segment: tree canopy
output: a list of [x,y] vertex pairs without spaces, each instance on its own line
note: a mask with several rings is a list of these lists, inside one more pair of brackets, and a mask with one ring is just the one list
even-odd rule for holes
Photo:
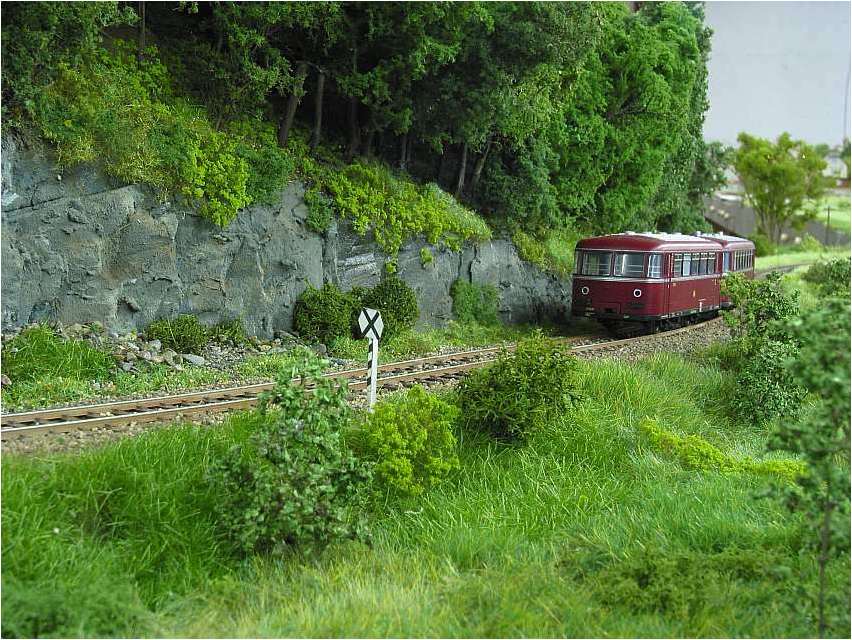
[[808,202],[817,200],[825,193],[826,181],[822,174],[827,164],[815,147],[794,139],[787,133],[780,135],[775,142],[741,132],[738,138],[740,145],[734,155],[734,167],[742,183],[748,203],[753,207],[757,216],[759,231],[777,243],[787,226],[800,226],[813,217],[816,212],[807,206]]
[[711,40],[700,3],[644,3],[634,12],[623,3],[505,2],[380,3],[336,2],[23,3],[3,2],[4,111],[14,123],[39,120],[32,98],[53,84],[63,66],[81,72],[103,50],[113,51],[117,39],[137,41],[140,65],[146,55],[162,62],[176,96],[206,110],[212,129],[225,132],[248,122],[269,123],[277,129],[277,144],[287,149],[294,130],[347,162],[373,158],[404,170],[418,181],[435,183],[489,217],[494,226],[531,233],[577,226],[592,232],[655,228],[686,231],[702,228],[701,198],[715,186],[707,162],[715,157],[700,135],[707,106],[707,61]]

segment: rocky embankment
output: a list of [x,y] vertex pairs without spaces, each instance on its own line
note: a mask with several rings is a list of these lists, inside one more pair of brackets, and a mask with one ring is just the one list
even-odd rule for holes
[[[143,328],[155,319],[191,312],[208,324],[241,318],[249,334],[272,338],[276,330],[290,331],[296,299],[307,286],[333,282],[344,289],[377,284],[387,257],[370,238],[357,235],[345,222],[335,223],[322,236],[308,229],[303,185],[296,180],[283,189],[273,204],[249,206],[224,230],[197,215],[186,203],[160,200],[147,186],[116,184],[94,166],[86,165],[67,171],[58,170],[50,153],[6,134],[2,140],[2,321],[4,330],[39,321],[59,321],[66,325],[99,321],[108,329],[120,332]],[[398,274],[416,291],[420,305],[419,325],[440,325],[451,318],[450,286],[457,278],[495,285],[500,293],[500,313],[505,322],[521,322],[565,318],[570,306],[570,284],[521,260],[511,242],[499,239],[455,252],[432,246],[433,262],[421,265],[420,250],[428,244],[418,239],[405,244],[398,257]]]

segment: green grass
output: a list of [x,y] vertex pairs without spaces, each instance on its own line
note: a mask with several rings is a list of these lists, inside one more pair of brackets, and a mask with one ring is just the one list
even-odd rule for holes
[[828,248],[818,251],[802,251],[796,252],[792,251],[769,256],[763,256],[755,258],[755,269],[760,270],[781,266],[811,264],[821,259],[829,259],[835,257],[850,256],[850,247],[841,247],[839,248]]
[[839,196],[834,195],[824,198],[818,205],[818,213],[816,219],[824,224],[829,221],[830,228],[849,234],[852,229],[852,209],[849,196]]
[[[21,458],[6,455],[3,461],[3,636],[32,631],[32,619],[47,611],[43,629],[59,635],[153,635],[171,637],[505,636],[658,637],[718,636],[809,637],[816,633],[813,598],[818,573],[813,554],[802,549],[803,524],[772,500],[756,498],[769,481],[753,474],[690,470],[643,439],[636,427],[647,417],[678,436],[697,435],[734,458],[764,459],[766,433],[750,424],[729,421],[718,402],[731,380],[718,370],[661,354],[642,364],[581,361],[578,381],[585,400],[519,448],[462,436],[459,451],[461,470],[448,482],[411,501],[384,505],[375,515],[373,544],[341,543],[318,555],[238,561],[218,539],[211,507],[214,498],[202,480],[211,459],[243,437],[246,421],[236,414],[219,430],[184,428],[157,432],[74,457]],[[830,636],[847,638],[849,623],[849,556],[830,562],[827,574],[833,614]]]

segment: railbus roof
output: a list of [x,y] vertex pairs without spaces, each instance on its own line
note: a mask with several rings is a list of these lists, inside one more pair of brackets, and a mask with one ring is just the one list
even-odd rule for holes
[[587,249],[619,251],[699,251],[718,250],[720,243],[706,236],[690,235],[675,233],[647,233],[626,232],[622,233],[587,238],[577,243],[577,250]]

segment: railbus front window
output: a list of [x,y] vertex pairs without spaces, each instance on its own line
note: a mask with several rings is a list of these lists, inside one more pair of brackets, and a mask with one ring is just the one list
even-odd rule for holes
[[581,261],[580,268],[578,272],[582,275],[595,276],[606,276],[610,274],[610,267],[612,252],[586,251],[581,253]]
[[645,268],[645,254],[630,252],[616,253],[615,262],[614,275],[621,277],[631,277],[640,278],[644,276]]

